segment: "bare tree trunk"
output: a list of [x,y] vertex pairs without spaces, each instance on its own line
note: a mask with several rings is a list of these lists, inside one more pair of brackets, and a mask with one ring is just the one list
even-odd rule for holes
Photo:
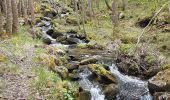
[[88,0],[88,11],[90,19],[91,21],[92,19],[92,0]]
[[100,0],[96,0],[96,6],[99,11],[100,9]]
[[13,18],[12,17],[12,13],[11,0],[6,0],[7,6],[7,10],[6,23],[6,31],[8,34],[12,34],[12,24]]
[[25,24],[27,25],[28,24],[28,20],[27,9],[28,11],[27,7],[28,3],[27,0],[21,0],[22,4],[22,10]]
[[112,4],[112,18],[113,26],[117,26],[118,22],[118,5],[116,1],[117,0],[114,0]]
[[1,5],[0,8],[0,34],[4,33],[3,32],[3,17],[1,9]]
[[128,4],[128,0],[122,0],[122,7],[123,11],[126,10]]
[[20,18],[23,14],[22,13],[22,0],[19,0],[18,5],[18,15]]
[[108,0],[105,0],[105,3],[108,9],[111,10],[112,10],[112,8],[109,4]]
[[2,0],[1,3],[2,1],[2,9],[1,7],[3,15],[5,15],[6,17],[7,13],[7,7],[6,0]]
[[79,18],[80,20],[78,13],[79,15],[78,8],[77,2],[78,4],[77,0],[74,0],[75,10],[76,13],[78,26],[79,30],[81,29],[80,26],[80,21]]
[[34,4],[33,0],[28,0],[29,8],[29,12],[31,15],[31,25],[34,25],[35,21],[33,20],[35,20],[34,9]]
[[17,4],[16,0],[11,0],[12,9],[13,17],[13,22],[12,33],[17,33],[18,31],[19,22],[18,21],[18,13]]
[[82,17],[83,27],[83,31],[86,36],[85,25],[85,4],[84,0],[81,0],[81,5],[82,13]]

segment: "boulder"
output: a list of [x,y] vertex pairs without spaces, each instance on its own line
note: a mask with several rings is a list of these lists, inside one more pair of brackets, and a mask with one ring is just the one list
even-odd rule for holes
[[64,36],[62,33],[62,32],[59,31],[54,29],[50,29],[45,33],[51,36],[52,38],[56,39],[56,38]]
[[154,92],[153,99],[154,100],[170,100],[170,92],[156,92],[155,94]]
[[70,71],[77,69],[78,69],[79,65],[79,62],[75,61],[70,62],[67,66],[67,69]]
[[105,94],[105,98],[108,100],[115,100],[117,95],[119,91],[118,90],[118,85],[114,84],[110,84],[104,87],[104,92],[103,93]]
[[42,37],[43,42],[47,44],[50,44],[55,42],[57,40],[54,39],[50,36],[46,34],[43,34]]
[[80,62],[80,66],[81,65],[93,64],[99,61],[101,57],[99,56],[93,56],[93,57],[85,59]]
[[81,40],[77,38],[70,38],[72,37],[68,38],[65,40],[69,43],[67,44],[76,44],[81,43]]
[[150,91],[155,92],[161,92],[166,91],[170,92],[170,69],[168,69],[163,71],[162,71],[158,73],[157,74],[157,75],[150,79],[149,82],[148,86],[149,86]]
[[117,81],[116,76],[115,76],[109,71],[105,69],[103,65],[99,64],[89,64],[88,67],[91,72],[97,75],[99,79],[98,80],[99,82],[105,84],[109,84],[113,83],[117,84]]

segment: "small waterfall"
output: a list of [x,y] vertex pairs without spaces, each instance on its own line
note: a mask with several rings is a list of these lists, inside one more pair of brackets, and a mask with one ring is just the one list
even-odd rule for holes
[[111,72],[112,73],[116,76],[118,80],[119,90],[119,95],[117,96],[117,100],[131,100],[135,99],[140,100],[152,100],[152,96],[150,95],[148,87],[148,83],[144,81],[140,80],[139,79],[135,77],[131,77],[126,75],[124,75],[119,72],[117,67],[113,64],[113,65],[109,67]]
[[90,81],[88,78],[92,73],[87,69],[86,68],[83,72],[79,73],[79,74],[81,78],[81,80],[79,82],[80,86],[86,91],[90,91],[89,92],[91,95],[91,100],[104,100],[105,96],[103,95],[101,90],[98,85],[95,85],[91,82]]

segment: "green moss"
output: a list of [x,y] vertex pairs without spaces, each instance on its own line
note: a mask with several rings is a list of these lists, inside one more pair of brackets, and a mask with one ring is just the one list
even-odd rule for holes
[[7,57],[1,54],[0,55],[0,62],[7,62],[8,58],[7,60]]
[[123,44],[120,46],[120,50],[121,52],[126,54],[130,52],[130,50],[134,48],[134,44]]

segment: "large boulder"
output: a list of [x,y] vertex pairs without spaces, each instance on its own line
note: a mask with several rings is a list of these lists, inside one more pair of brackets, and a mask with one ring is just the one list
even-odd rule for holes
[[88,67],[90,71],[98,76],[98,81],[101,83],[105,84],[109,84],[113,83],[117,84],[117,81],[116,76],[115,76],[109,71],[105,69],[103,65],[99,64],[89,64]]
[[105,98],[108,100],[115,100],[117,95],[119,91],[118,90],[118,85],[114,84],[110,84],[106,86],[105,85],[104,90]]
[[170,69],[167,69],[158,73],[157,74],[157,75],[150,79],[149,82],[149,89],[153,92],[161,92],[166,91],[170,92]]

